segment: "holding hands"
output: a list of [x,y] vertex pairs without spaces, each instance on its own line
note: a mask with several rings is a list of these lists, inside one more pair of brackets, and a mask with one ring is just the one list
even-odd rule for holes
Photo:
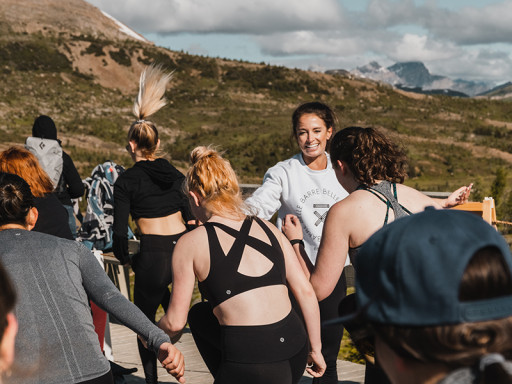
[[173,376],[177,379],[179,383],[185,383],[185,379],[184,375],[185,369],[184,357],[182,353],[175,347],[170,343],[166,342],[161,345],[159,349],[158,358],[162,365],[167,371],[167,372]]
[[324,360],[323,355],[319,352],[311,351],[308,356],[307,364],[306,369],[307,372],[314,377],[321,377],[324,373],[326,368],[326,364]]

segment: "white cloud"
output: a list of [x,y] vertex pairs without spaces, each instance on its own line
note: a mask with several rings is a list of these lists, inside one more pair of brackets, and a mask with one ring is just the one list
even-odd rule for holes
[[335,32],[316,33],[312,31],[297,31],[288,33],[276,34],[268,36],[261,36],[257,38],[264,53],[276,56],[299,55],[313,55],[317,54],[324,55],[353,55],[362,51],[357,38],[349,37],[344,36]]
[[[141,0],[88,0],[138,32],[168,35],[173,38],[173,48],[181,34],[187,34],[186,44],[179,48],[195,53],[210,53],[215,56],[248,59],[243,45],[250,37],[253,51],[261,50],[256,60],[302,68],[352,69],[374,60],[386,66],[398,61],[423,61],[432,73],[454,77],[494,79],[498,82],[512,79],[512,60],[509,53],[512,40],[512,24],[509,20],[512,13],[512,0],[501,1],[491,0],[480,1],[473,0],[444,2],[437,0],[368,0],[366,8],[359,6],[351,10],[343,7],[343,0],[158,0],[148,3]],[[212,46],[206,36],[217,36],[219,42]],[[502,43],[501,49],[495,49],[496,43]],[[192,41],[191,36],[197,36],[197,41]],[[234,42],[238,36],[240,44]]]
[[341,8],[336,0],[317,0],[313,1],[305,0],[224,0],[220,1],[202,0],[154,0],[149,3],[138,0],[87,0],[91,3],[99,7],[134,28],[143,32],[173,33],[188,32],[205,33],[209,32],[266,34],[268,33],[306,29],[311,30],[320,30],[333,27],[342,21]]
[[411,34],[405,34],[401,41],[396,42],[395,46],[389,51],[389,56],[395,61],[422,61],[426,62],[451,58],[456,57],[460,54],[460,50],[451,44],[447,44],[429,39],[427,36],[422,36]]
[[503,42],[512,43],[512,25],[511,21],[512,11],[512,1],[505,1],[479,8],[473,8],[467,7],[462,9],[457,12],[449,11],[442,11],[431,9],[426,13],[425,25],[431,32],[435,36],[465,45],[489,43],[499,43]]

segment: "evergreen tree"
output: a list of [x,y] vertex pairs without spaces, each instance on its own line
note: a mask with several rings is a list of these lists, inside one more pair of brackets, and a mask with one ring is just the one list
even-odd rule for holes
[[507,173],[505,169],[501,167],[499,167],[496,171],[496,176],[491,186],[491,195],[494,199],[495,201],[495,205],[498,206],[498,205],[501,200],[501,196],[505,190]]

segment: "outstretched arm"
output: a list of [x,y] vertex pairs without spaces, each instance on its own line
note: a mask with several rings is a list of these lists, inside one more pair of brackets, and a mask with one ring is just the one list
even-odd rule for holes
[[191,301],[195,282],[194,261],[193,253],[194,245],[191,239],[192,232],[189,232],[180,238],[175,247],[172,258],[173,286],[171,297],[168,308],[164,316],[159,321],[158,326],[162,329],[172,338],[180,334],[187,321],[187,316]]
[[168,372],[173,375],[182,383],[184,383],[183,372],[184,372],[183,355],[169,341],[169,337],[160,329],[153,324],[134,304],[127,300],[113,284],[105,273],[92,253],[83,245],[75,243],[76,251],[79,255],[80,268],[82,279],[82,283],[89,297],[101,308],[116,317],[121,323],[137,333],[147,346],[150,349],[157,353],[164,360],[168,360],[164,365]]
[[270,220],[274,214],[281,206],[281,198],[283,187],[283,183],[281,175],[282,170],[273,166],[272,168],[268,170],[264,177],[262,185],[249,197],[244,201],[258,217]]

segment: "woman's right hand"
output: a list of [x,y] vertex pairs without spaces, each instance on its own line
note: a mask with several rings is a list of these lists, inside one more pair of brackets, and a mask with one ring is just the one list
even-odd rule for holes
[[282,225],[282,231],[288,240],[303,239],[303,232],[301,224],[299,218],[296,216],[291,214],[287,214],[284,219]]
[[307,364],[306,369],[307,372],[314,377],[321,377],[324,373],[326,368],[326,364],[323,355],[319,352],[311,351],[308,356]]

